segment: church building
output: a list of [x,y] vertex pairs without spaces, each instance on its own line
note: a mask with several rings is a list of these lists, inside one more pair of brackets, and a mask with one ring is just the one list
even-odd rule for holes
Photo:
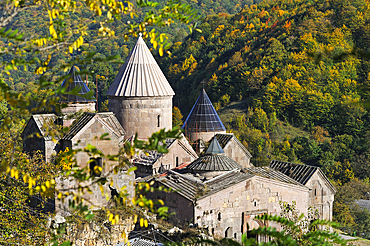
[[[233,133],[226,133],[225,127],[203,88],[183,126],[184,134],[182,139],[166,139],[166,147],[170,152],[163,154],[152,151],[139,153],[131,163],[137,167],[134,176],[128,176],[123,172],[108,177],[113,181],[113,187],[105,186],[106,195],[113,189],[120,189],[124,186],[128,186],[128,192],[133,195],[135,182],[153,181],[156,187],[162,186],[174,189],[172,193],[157,192],[148,194],[149,198],[161,198],[174,214],[169,220],[179,225],[194,223],[200,227],[207,228],[212,235],[241,239],[241,235],[251,229],[267,225],[254,218],[262,214],[280,215],[280,202],[296,202],[298,211],[307,214],[308,206],[314,206],[320,213],[322,219],[332,219],[332,211],[335,189],[319,168],[305,165],[276,161],[272,161],[268,167],[255,167],[251,161],[252,155]],[[172,98],[175,94],[170,85],[141,36],[122,66],[108,91],[109,107],[110,112],[103,113],[95,112],[95,100],[83,97],[89,90],[78,74],[77,69],[74,65],[62,85],[67,92],[79,87],[81,96],[69,95],[61,95],[61,103],[67,103],[60,116],[54,113],[33,115],[25,127],[22,134],[24,151],[30,153],[39,150],[44,154],[46,161],[52,161],[55,155],[67,149],[82,149],[91,144],[106,155],[118,153],[125,141],[131,141],[136,133],[140,139],[146,139],[153,133],[164,128],[168,130],[172,128]],[[96,156],[90,156],[84,152],[79,152],[76,156],[77,163],[82,167],[89,167],[92,171],[96,165],[103,167],[102,173],[108,173],[115,162]],[[108,205],[106,199],[97,187],[92,187],[92,194],[86,194],[86,198],[99,207]],[[66,180],[59,180],[59,187],[73,188],[75,184]],[[66,126],[70,129],[64,134],[57,133],[60,128]],[[105,133],[109,133],[110,140],[99,138]]]

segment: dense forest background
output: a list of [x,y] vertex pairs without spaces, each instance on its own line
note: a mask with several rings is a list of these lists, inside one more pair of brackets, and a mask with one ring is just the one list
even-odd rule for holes
[[[338,189],[334,206],[334,219],[342,224],[343,230],[360,232],[363,237],[370,237],[370,217],[369,212],[359,209],[353,201],[357,199],[369,199],[370,185],[369,101],[370,97],[370,0],[273,0],[265,1],[239,0],[222,1],[218,0],[188,0],[190,4],[204,17],[199,27],[203,31],[190,33],[180,25],[171,25],[165,29],[173,45],[170,49],[171,55],[157,56],[160,65],[176,93],[174,104],[187,116],[203,85],[229,131],[233,131],[253,155],[252,162],[258,166],[268,165],[272,159],[303,163],[321,167]],[[96,52],[96,58],[118,55],[124,60],[136,40],[125,41],[121,32],[129,20],[123,18],[115,22],[116,37],[97,42],[86,43],[79,51],[72,54],[76,59],[91,51]],[[121,65],[98,62],[86,67],[91,72],[87,77],[91,89],[95,91],[95,81],[99,78],[99,110],[107,110],[105,94]],[[14,90],[39,93],[41,98],[48,94],[47,90],[36,91],[36,76],[31,65],[27,70],[17,71],[4,79]],[[48,30],[47,17],[38,15],[37,10],[31,10],[19,16],[12,25],[17,26],[22,32],[31,34],[33,29]],[[55,79],[69,71],[59,69],[71,55],[60,54],[50,62]],[[79,19],[71,17],[65,25],[78,25]],[[98,29],[100,25],[96,23],[89,26],[89,31]],[[10,61],[12,56],[0,56],[0,61]],[[9,45],[0,41],[0,46]]]

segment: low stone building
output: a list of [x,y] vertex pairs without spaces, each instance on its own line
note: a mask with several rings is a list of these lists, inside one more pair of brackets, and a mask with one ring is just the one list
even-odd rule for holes
[[61,118],[54,114],[36,114],[32,115],[23,130],[21,137],[23,140],[23,151],[30,155],[39,150],[44,157],[46,162],[51,161],[53,155],[55,155],[55,149],[57,142],[60,138],[59,133],[60,128],[62,128]]
[[320,215],[320,219],[332,220],[333,208],[334,196],[336,192],[335,188],[327,178],[320,168],[318,167],[306,165],[273,160],[270,164],[269,167],[286,175],[290,177],[310,189],[309,205],[311,205],[316,209],[317,209]]
[[226,155],[238,163],[243,167],[245,168],[253,166],[250,161],[252,157],[250,153],[245,147],[236,137],[233,133],[219,133],[214,135],[217,139],[222,148]]
[[146,151],[145,153],[141,153],[132,163],[138,168],[135,172],[136,177],[144,177],[161,173],[168,169],[172,169],[177,167],[183,163],[187,163],[191,162],[197,158],[198,156],[190,145],[188,141],[183,137],[180,139],[166,139],[166,147],[170,153],[163,154],[156,151]]
[[[215,137],[206,153],[190,164],[183,165],[181,169],[169,170],[157,176],[147,177],[143,181],[155,181],[155,187],[163,186],[174,191],[169,193],[159,192],[148,195],[155,199],[161,198],[169,208],[169,212],[175,213],[171,219],[176,224],[196,223],[199,227],[207,228],[212,235],[219,237],[228,237],[240,240],[243,233],[263,225],[261,221],[254,218],[258,215],[266,214],[275,215],[280,215],[280,201],[292,202],[296,201],[298,210],[307,215],[310,189],[284,174],[268,167],[255,167],[243,168],[237,163],[225,155]],[[275,223],[269,226],[279,227]]]

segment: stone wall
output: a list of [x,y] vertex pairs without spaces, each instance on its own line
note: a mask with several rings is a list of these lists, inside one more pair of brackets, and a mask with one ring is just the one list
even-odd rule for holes
[[[177,167],[183,163],[189,163],[195,160],[197,156],[195,152],[194,152],[191,147],[187,142],[188,152],[177,142],[182,140],[177,140],[169,149],[169,153],[165,154],[164,156],[154,163],[153,168],[153,174],[158,174],[159,169],[161,166],[161,164],[165,165],[168,169],[172,169]],[[191,150],[192,154],[188,153],[189,150],[190,152]]]
[[86,103],[69,103],[67,107],[60,110],[64,114],[68,114],[75,113],[80,111],[87,112],[95,112],[96,110],[96,103],[94,102],[90,102]]
[[127,236],[134,228],[135,224],[133,218],[122,220],[120,224],[111,226],[113,225],[105,226],[100,224],[92,223],[87,223],[80,225],[72,224],[67,227],[67,233],[64,238],[66,240],[70,240],[74,246],[98,246],[115,245],[121,243],[125,241],[125,235]]
[[223,149],[226,155],[227,156],[234,160],[238,163],[244,168],[246,168],[251,167],[250,162],[250,158],[239,145],[239,144],[235,142],[234,138],[230,140]]
[[[120,147],[119,146],[122,139],[118,138],[112,134],[109,135],[110,140],[101,140],[100,137],[105,133],[110,131],[96,118],[87,123],[81,131],[72,138],[72,141],[63,140],[63,147],[70,146],[74,149],[84,149],[89,144],[94,146],[106,155],[114,155],[118,153]],[[92,202],[97,207],[106,206],[108,203],[111,196],[111,190],[109,189],[110,181],[104,187],[104,192],[102,193],[98,185],[92,185],[91,187],[92,193],[84,194],[84,198]],[[118,190],[127,185],[127,190],[131,197],[134,195],[134,172],[129,175],[124,171],[117,174],[112,173],[109,177],[113,182],[113,187]],[[76,155],[76,161],[82,168],[89,166],[90,159],[95,157],[91,156],[84,152],[78,152]],[[117,162],[108,160],[103,158],[102,162],[105,164],[103,168],[103,175],[111,171],[113,166],[117,165]],[[61,180],[62,184],[58,184],[59,187],[63,185],[68,188],[73,188],[76,184],[67,180]],[[59,206],[65,206],[65,204],[58,204],[57,211]]]
[[186,138],[187,136],[191,142],[193,142],[199,139],[201,139],[206,142],[210,141],[215,135],[216,134],[220,133],[221,134],[225,134],[226,132],[226,131],[208,132],[195,132],[185,131]]
[[40,151],[44,156],[45,157],[45,161],[47,162],[51,161],[52,155],[55,154],[55,148],[57,143],[52,140],[53,139],[48,140],[45,140],[33,118],[31,118],[29,123],[28,123],[27,127],[22,134],[23,142],[23,151],[28,154],[32,154],[36,151]]
[[145,139],[152,135],[152,133],[156,132],[164,128],[167,130],[172,129],[172,96],[160,97],[131,97],[127,98],[121,97],[114,97],[110,96],[108,106],[110,111],[114,113],[126,132],[126,136],[131,136],[138,132],[138,138]]
[[[168,207],[168,214],[171,214],[169,221],[176,225],[185,225],[193,222],[194,216],[194,206],[193,202],[185,198],[174,191],[168,192],[169,193],[157,191],[156,192],[152,192],[145,194],[146,198],[151,199],[155,201],[159,199],[163,200],[164,206]],[[152,187],[158,188],[161,184],[155,183]]]
[[210,233],[218,237],[233,237],[240,241],[242,233],[246,232],[248,223],[249,228],[252,229],[262,225],[260,221],[254,220],[254,216],[266,213],[273,215],[280,215],[280,210],[279,201],[285,201],[290,203],[293,201],[297,201],[297,209],[301,212],[307,214],[309,194],[309,190],[305,187],[287,184],[274,180],[255,176],[248,180],[237,184],[219,192],[201,199],[197,201],[197,205],[195,209],[195,222],[204,227],[208,227]]
[[306,186],[310,188],[310,196],[309,200],[311,205],[315,207],[314,208],[318,210],[320,214],[320,219],[332,220],[333,206],[334,196],[335,194],[332,189],[329,188],[328,182],[321,173],[320,170],[316,170],[316,171],[307,183]]

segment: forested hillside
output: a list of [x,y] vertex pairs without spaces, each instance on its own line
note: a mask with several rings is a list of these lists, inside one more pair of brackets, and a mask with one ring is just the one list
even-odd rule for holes
[[[241,113],[232,115],[225,122],[229,130],[234,131],[253,154],[253,163],[257,165],[267,165],[271,159],[277,159],[320,166],[332,181],[336,183],[339,190],[335,206],[335,218],[349,228],[360,223],[354,213],[352,203],[354,199],[366,198],[365,194],[369,189],[370,164],[369,159],[369,109],[366,103],[369,99],[370,65],[369,59],[370,31],[370,2],[363,0],[356,1],[342,0],[279,0],[263,2],[246,7],[237,15],[220,14],[207,17],[200,26],[202,33],[194,33],[172,48],[172,56],[163,59],[161,65],[176,92],[174,102],[186,115],[199,93],[204,80],[207,92],[217,109],[227,106],[232,101],[242,101],[238,105]],[[352,186],[362,186],[352,192],[345,192],[345,200],[342,191]]]
[[[339,190],[334,205],[335,219],[348,229],[369,234],[370,215],[366,212],[357,210],[353,203],[354,199],[367,198],[366,193],[370,191],[369,117],[370,83],[370,0],[271,0],[267,1],[237,0],[228,1],[212,0],[187,0],[194,7],[205,17],[199,27],[203,32],[194,32],[188,37],[188,31],[180,25],[172,25],[166,29],[170,42],[174,43],[170,54],[158,58],[160,65],[175,91],[174,105],[178,106],[184,115],[188,113],[200,92],[202,82],[216,109],[224,112],[235,106],[237,110],[221,116],[229,131],[233,131],[253,155],[252,162],[258,166],[268,165],[271,159],[275,159],[320,166]],[[56,52],[49,64],[53,69],[55,79],[66,73],[59,68],[70,58],[77,59],[92,51],[96,52],[96,57],[103,58],[118,54],[124,61],[135,40],[126,41],[123,32],[130,19],[126,17],[111,23],[115,26],[116,36],[96,42],[87,42],[78,50],[71,54]],[[99,102],[101,111],[106,109],[105,94],[117,73],[120,64],[110,64],[103,62],[96,62],[85,67],[91,72],[87,78],[92,83],[99,79]],[[38,15],[37,9],[31,9],[16,17],[9,27],[17,28],[29,38],[33,32],[39,33],[44,30],[47,37],[49,26],[47,16]],[[3,78],[15,91],[34,92],[44,98],[50,91],[36,89],[35,65],[27,66],[27,70],[18,70]],[[85,16],[86,20],[90,18],[88,12],[70,16],[64,25],[67,34],[70,27],[79,25],[83,21],[76,16]],[[87,32],[100,29],[99,20],[89,23]],[[2,55],[0,62],[13,60],[13,55]],[[40,52],[32,55],[45,59],[46,55]],[[3,41],[0,41],[0,48],[12,45]],[[94,90],[96,86],[90,82],[89,87]],[[34,57],[23,57],[28,60]]]
[[[65,75],[67,71],[60,69],[69,59],[76,59],[76,66],[79,63],[77,59],[83,58],[89,52],[96,52],[95,58],[104,58],[117,55],[124,61],[136,41],[135,39],[125,39],[125,32],[128,25],[132,24],[131,16],[123,15],[121,19],[116,19],[114,22],[106,24],[115,30],[115,35],[109,37],[105,37],[96,41],[94,35],[88,35],[82,47],[71,54],[65,54],[57,52],[58,56],[52,56],[49,66],[53,68],[46,75],[54,73],[53,80],[55,80],[59,77]],[[40,15],[37,9],[33,8],[25,11],[16,16],[13,21],[8,26],[8,28],[19,29],[19,33],[25,33],[24,37],[28,39],[33,37],[33,33],[44,33],[46,38],[49,30],[48,15]],[[239,12],[244,6],[259,2],[261,0],[229,0],[231,1],[211,0],[186,0],[182,3],[188,3],[196,10],[202,18],[206,18],[206,14],[213,14],[222,12],[230,14]],[[112,64],[97,62],[94,63],[85,67],[92,73],[88,75],[88,80],[92,82],[96,80],[96,76],[100,75],[99,92],[99,106],[105,107],[104,101],[107,99],[105,95],[109,86],[113,81],[121,64]],[[72,34],[71,30],[79,25],[83,22],[87,23],[88,27],[85,31],[90,34],[96,32],[101,26],[99,23],[107,20],[102,17],[93,16],[86,8],[82,8],[83,2],[77,2],[77,6],[81,7],[75,13],[71,13],[69,17],[64,21],[63,25],[68,36],[77,34]],[[28,66],[26,70],[18,70],[13,72],[10,76],[5,78],[7,83],[16,91],[31,92],[35,90],[35,82],[38,77],[35,73],[37,66],[37,62],[32,66]],[[181,41],[189,34],[189,30],[182,24],[175,22],[169,25],[161,27],[156,27],[156,30],[167,34],[169,45],[176,42]],[[0,57],[0,63],[4,61],[11,61],[15,56],[10,54]],[[132,19],[140,22],[143,18],[143,10],[136,11],[137,16]],[[40,59],[46,59],[47,53],[39,52],[32,55]],[[0,48],[8,46],[5,39],[0,40]],[[89,87],[95,91],[95,85],[91,83]],[[159,3],[163,4],[167,1],[159,0]],[[24,57],[29,61],[32,57]],[[154,49],[155,54],[159,52]]]

